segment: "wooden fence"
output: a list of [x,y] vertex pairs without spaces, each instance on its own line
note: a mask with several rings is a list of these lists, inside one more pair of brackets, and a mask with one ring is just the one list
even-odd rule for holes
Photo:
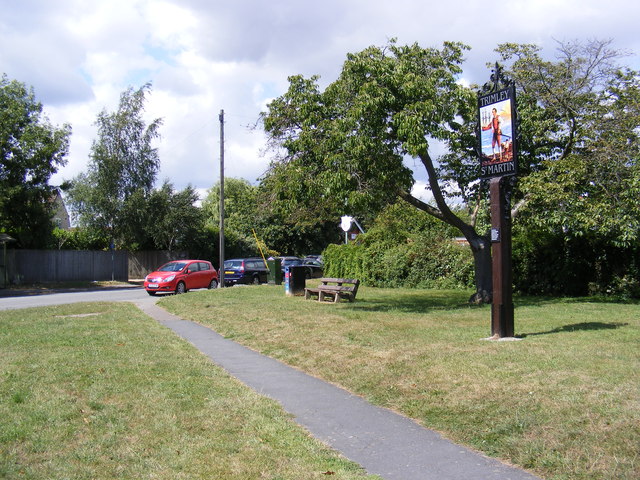
[[129,279],[142,279],[149,273],[153,271],[168,261],[188,258],[188,252],[176,251],[141,251],[137,252],[129,252],[129,262],[128,271]]
[[45,250],[20,250],[6,249],[6,260],[0,257],[0,288],[20,284],[54,282],[85,281],[127,281],[131,279],[142,279],[150,272],[169,260],[187,258],[187,252],[153,251],[149,252],[107,251]]

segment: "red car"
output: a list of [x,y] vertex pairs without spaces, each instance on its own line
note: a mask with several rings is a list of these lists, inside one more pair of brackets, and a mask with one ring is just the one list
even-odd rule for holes
[[215,289],[218,285],[218,276],[217,272],[210,262],[202,260],[176,260],[165,264],[145,277],[144,287],[148,294],[152,296],[159,292],[174,292],[178,294],[184,293],[191,289],[204,288]]

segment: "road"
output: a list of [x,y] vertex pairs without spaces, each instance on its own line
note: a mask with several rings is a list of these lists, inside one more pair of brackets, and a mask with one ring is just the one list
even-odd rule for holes
[[56,305],[81,302],[110,301],[127,301],[136,303],[143,300],[152,300],[142,287],[105,287],[100,289],[90,290],[80,290],[50,293],[45,293],[33,291],[23,291],[25,292],[13,291],[9,292],[0,290],[0,310],[18,309]]

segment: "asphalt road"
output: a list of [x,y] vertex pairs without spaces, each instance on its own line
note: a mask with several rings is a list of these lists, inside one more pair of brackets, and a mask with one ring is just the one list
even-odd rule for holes
[[105,287],[93,290],[84,290],[82,289],[48,293],[36,290],[0,290],[0,310],[17,309],[47,306],[81,302],[110,301],[124,301],[135,302],[150,298],[142,287],[134,286],[136,287],[128,286],[124,287]]

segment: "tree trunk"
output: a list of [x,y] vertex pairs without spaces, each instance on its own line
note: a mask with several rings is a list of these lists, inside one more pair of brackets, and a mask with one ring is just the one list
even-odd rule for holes
[[476,235],[475,238],[468,239],[471,246],[474,259],[475,275],[475,283],[476,291],[469,299],[470,303],[482,304],[492,302],[492,292],[493,288],[492,271],[491,242],[487,238]]
[[493,287],[492,270],[491,243],[488,237],[482,236],[477,233],[473,226],[464,222],[447,208],[442,211],[413,197],[408,193],[401,193],[400,197],[415,207],[459,229],[469,243],[474,257],[475,281],[476,292],[470,297],[469,301],[476,304],[491,303]]
[[423,152],[419,156],[429,176],[429,184],[437,207],[428,204],[414,197],[408,192],[400,192],[400,196],[412,205],[441,220],[459,229],[469,243],[473,253],[474,259],[476,292],[470,297],[470,302],[478,304],[491,303],[493,290],[491,244],[489,238],[478,234],[473,226],[467,223],[453,213],[446,203],[442,190],[438,182],[438,177],[431,158],[428,152]]

